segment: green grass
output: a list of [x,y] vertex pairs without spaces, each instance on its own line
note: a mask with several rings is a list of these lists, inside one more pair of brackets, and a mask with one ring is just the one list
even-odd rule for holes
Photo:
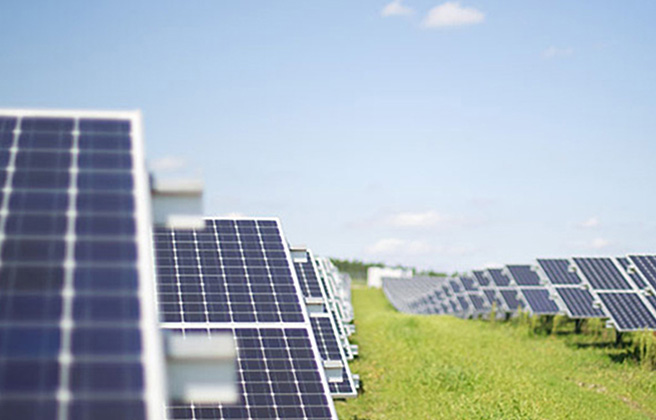
[[574,338],[530,335],[523,325],[466,320],[445,316],[417,316],[398,313],[389,305],[381,291],[354,287],[353,294],[357,331],[352,340],[359,345],[360,358],[352,363],[352,369],[361,376],[364,391],[358,398],[336,403],[340,419],[639,419],[656,418],[656,374],[628,358],[619,364],[610,355],[608,349],[592,346],[580,348]]

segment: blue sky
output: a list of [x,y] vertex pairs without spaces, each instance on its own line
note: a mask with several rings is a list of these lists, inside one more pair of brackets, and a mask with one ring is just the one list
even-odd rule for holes
[[206,185],[205,206],[207,215],[237,214],[281,217],[291,243],[307,245],[324,255],[403,264],[448,271],[473,269],[492,264],[529,262],[538,257],[655,252],[656,219],[656,47],[656,2],[486,1],[237,1],[135,1],[11,2],[0,16],[0,107],[141,109],[144,115],[150,165],[164,175],[202,175]]

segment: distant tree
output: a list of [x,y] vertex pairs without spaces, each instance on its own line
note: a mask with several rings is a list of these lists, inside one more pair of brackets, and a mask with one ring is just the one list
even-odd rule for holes
[[369,267],[382,267],[385,265],[381,263],[368,263],[353,259],[353,260],[342,259],[334,258],[330,259],[341,272],[347,273],[354,279],[366,279],[367,275],[367,271]]

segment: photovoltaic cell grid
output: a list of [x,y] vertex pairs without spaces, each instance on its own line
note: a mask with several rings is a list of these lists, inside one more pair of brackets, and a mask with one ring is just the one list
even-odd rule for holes
[[139,134],[139,118],[136,114],[44,113],[26,111],[0,116],[0,183],[3,187],[1,195],[0,280],[0,419],[143,419],[162,418],[164,397],[159,376],[163,368],[153,301],[141,298],[150,296],[151,279],[150,248],[146,234],[149,223],[142,200],[146,193],[146,178]]
[[576,272],[570,271],[570,262],[566,259],[537,259],[538,263],[545,273],[549,281],[554,285],[579,285],[583,282]]
[[532,287],[530,288],[521,288],[519,289],[522,294],[527,306],[531,313],[538,315],[556,314],[560,311],[558,306],[551,297],[548,289],[541,287]]
[[639,273],[632,269],[630,260],[625,257],[618,257],[616,259],[624,271],[625,274],[630,277],[630,278],[638,288],[643,289],[647,287],[647,283],[646,282]]
[[632,286],[628,282],[611,258],[603,257],[595,258],[573,258],[574,262],[594,290],[631,290]]
[[279,418],[288,419],[330,419],[334,417],[328,403],[322,379],[317,369],[316,360],[310,336],[305,328],[262,328],[186,329],[180,330],[186,334],[217,334],[231,332],[236,338],[238,359],[238,381],[243,401],[237,405],[198,405],[173,402],[169,407],[169,419],[265,419]]
[[593,303],[594,299],[590,291],[576,287],[554,287],[555,290],[565,305],[569,316],[572,318],[600,318],[605,316],[603,310],[594,306]]
[[342,363],[342,380],[338,382],[332,381],[328,382],[331,394],[338,397],[353,396],[358,395],[342,348],[339,341],[332,321],[330,316],[316,316],[312,315],[310,319],[313,331],[322,360],[327,361],[338,361]]
[[627,258],[636,266],[636,267],[650,285],[653,291],[656,292],[656,256],[650,255],[632,255]]
[[603,304],[607,309],[616,327],[620,331],[627,331],[647,329],[656,329],[656,318],[653,314],[643,302],[637,293],[629,292],[609,292],[607,293],[600,293],[599,297]]
[[325,300],[327,299],[322,289],[316,269],[312,260],[312,256],[306,251],[306,258],[305,262],[294,262],[294,265],[304,298],[311,297],[321,298]]
[[480,286],[481,287],[486,287],[490,286],[490,281],[488,277],[486,276],[484,271],[477,270],[473,270],[472,273],[474,277]]
[[612,258],[574,258],[574,261],[591,287],[593,295],[597,296],[608,315],[619,331],[632,331],[646,329],[654,329],[656,325],[655,309],[650,307],[648,300],[640,295],[639,291],[624,276],[624,269],[618,260],[617,266]]
[[594,299],[589,290],[582,288],[583,279],[575,272],[570,270],[571,262],[566,259],[538,259],[538,264],[543,271],[547,279],[560,299],[568,316],[572,318],[595,318],[604,317],[604,313],[600,308],[594,307],[593,303]]
[[510,279],[503,273],[502,269],[488,269],[487,272],[492,280],[496,287],[505,287],[510,285]]
[[[333,396],[353,396],[357,395],[343,347],[340,343],[340,337],[332,314],[328,312],[320,314],[313,313],[310,317],[312,328],[322,360],[327,361],[339,361],[342,365],[342,382],[329,381],[328,385]],[[309,251],[305,251],[305,260],[295,260],[294,265],[304,297],[312,297],[324,299],[324,310],[328,311],[327,297],[322,288],[312,255]]]
[[540,286],[540,279],[536,272],[531,269],[533,268],[529,265],[508,265],[507,268],[510,275],[514,281],[516,285],[521,286]]
[[206,220],[206,227],[202,230],[174,230],[158,227],[155,231],[155,248],[157,264],[159,302],[162,322],[304,322],[303,312],[286,251],[277,222],[273,220]]
[[158,293],[161,316],[164,328],[190,333],[194,331],[232,331],[238,344],[238,365],[240,374],[241,396],[240,403],[235,405],[217,405],[196,407],[192,404],[173,403],[168,413],[175,419],[270,418],[336,418],[309,321],[305,313],[299,284],[295,277],[288,248],[277,219],[207,219],[202,230],[175,230],[156,228],[154,236],[158,277]]

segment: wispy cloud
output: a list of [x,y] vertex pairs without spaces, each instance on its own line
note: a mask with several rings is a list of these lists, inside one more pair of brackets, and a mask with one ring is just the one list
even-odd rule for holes
[[592,240],[589,245],[590,248],[597,250],[603,249],[608,247],[612,243],[608,240],[600,237]]
[[402,4],[403,0],[395,0],[385,6],[381,11],[381,16],[385,17],[396,16],[401,16],[410,15],[414,13],[413,9]]
[[462,7],[459,2],[447,2],[431,9],[423,21],[422,26],[426,28],[443,28],[477,24],[482,23],[485,19],[484,13],[472,7]]
[[600,224],[600,220],[595,216],[593,216],[578,224],[578,227],[582,228],[589,229],[597,228]]
[[182,158],[174,156],[167,156],[151,161],[149,166],[151,170],[161,172],[168,172],[183,169],[187,166],[187,161]]
[[545,59],[550,59],[567,57],[572,56],[574,52],[573,48],[569,47],[562,48],[554,46],[550,46],[542,52],[542,57]]

